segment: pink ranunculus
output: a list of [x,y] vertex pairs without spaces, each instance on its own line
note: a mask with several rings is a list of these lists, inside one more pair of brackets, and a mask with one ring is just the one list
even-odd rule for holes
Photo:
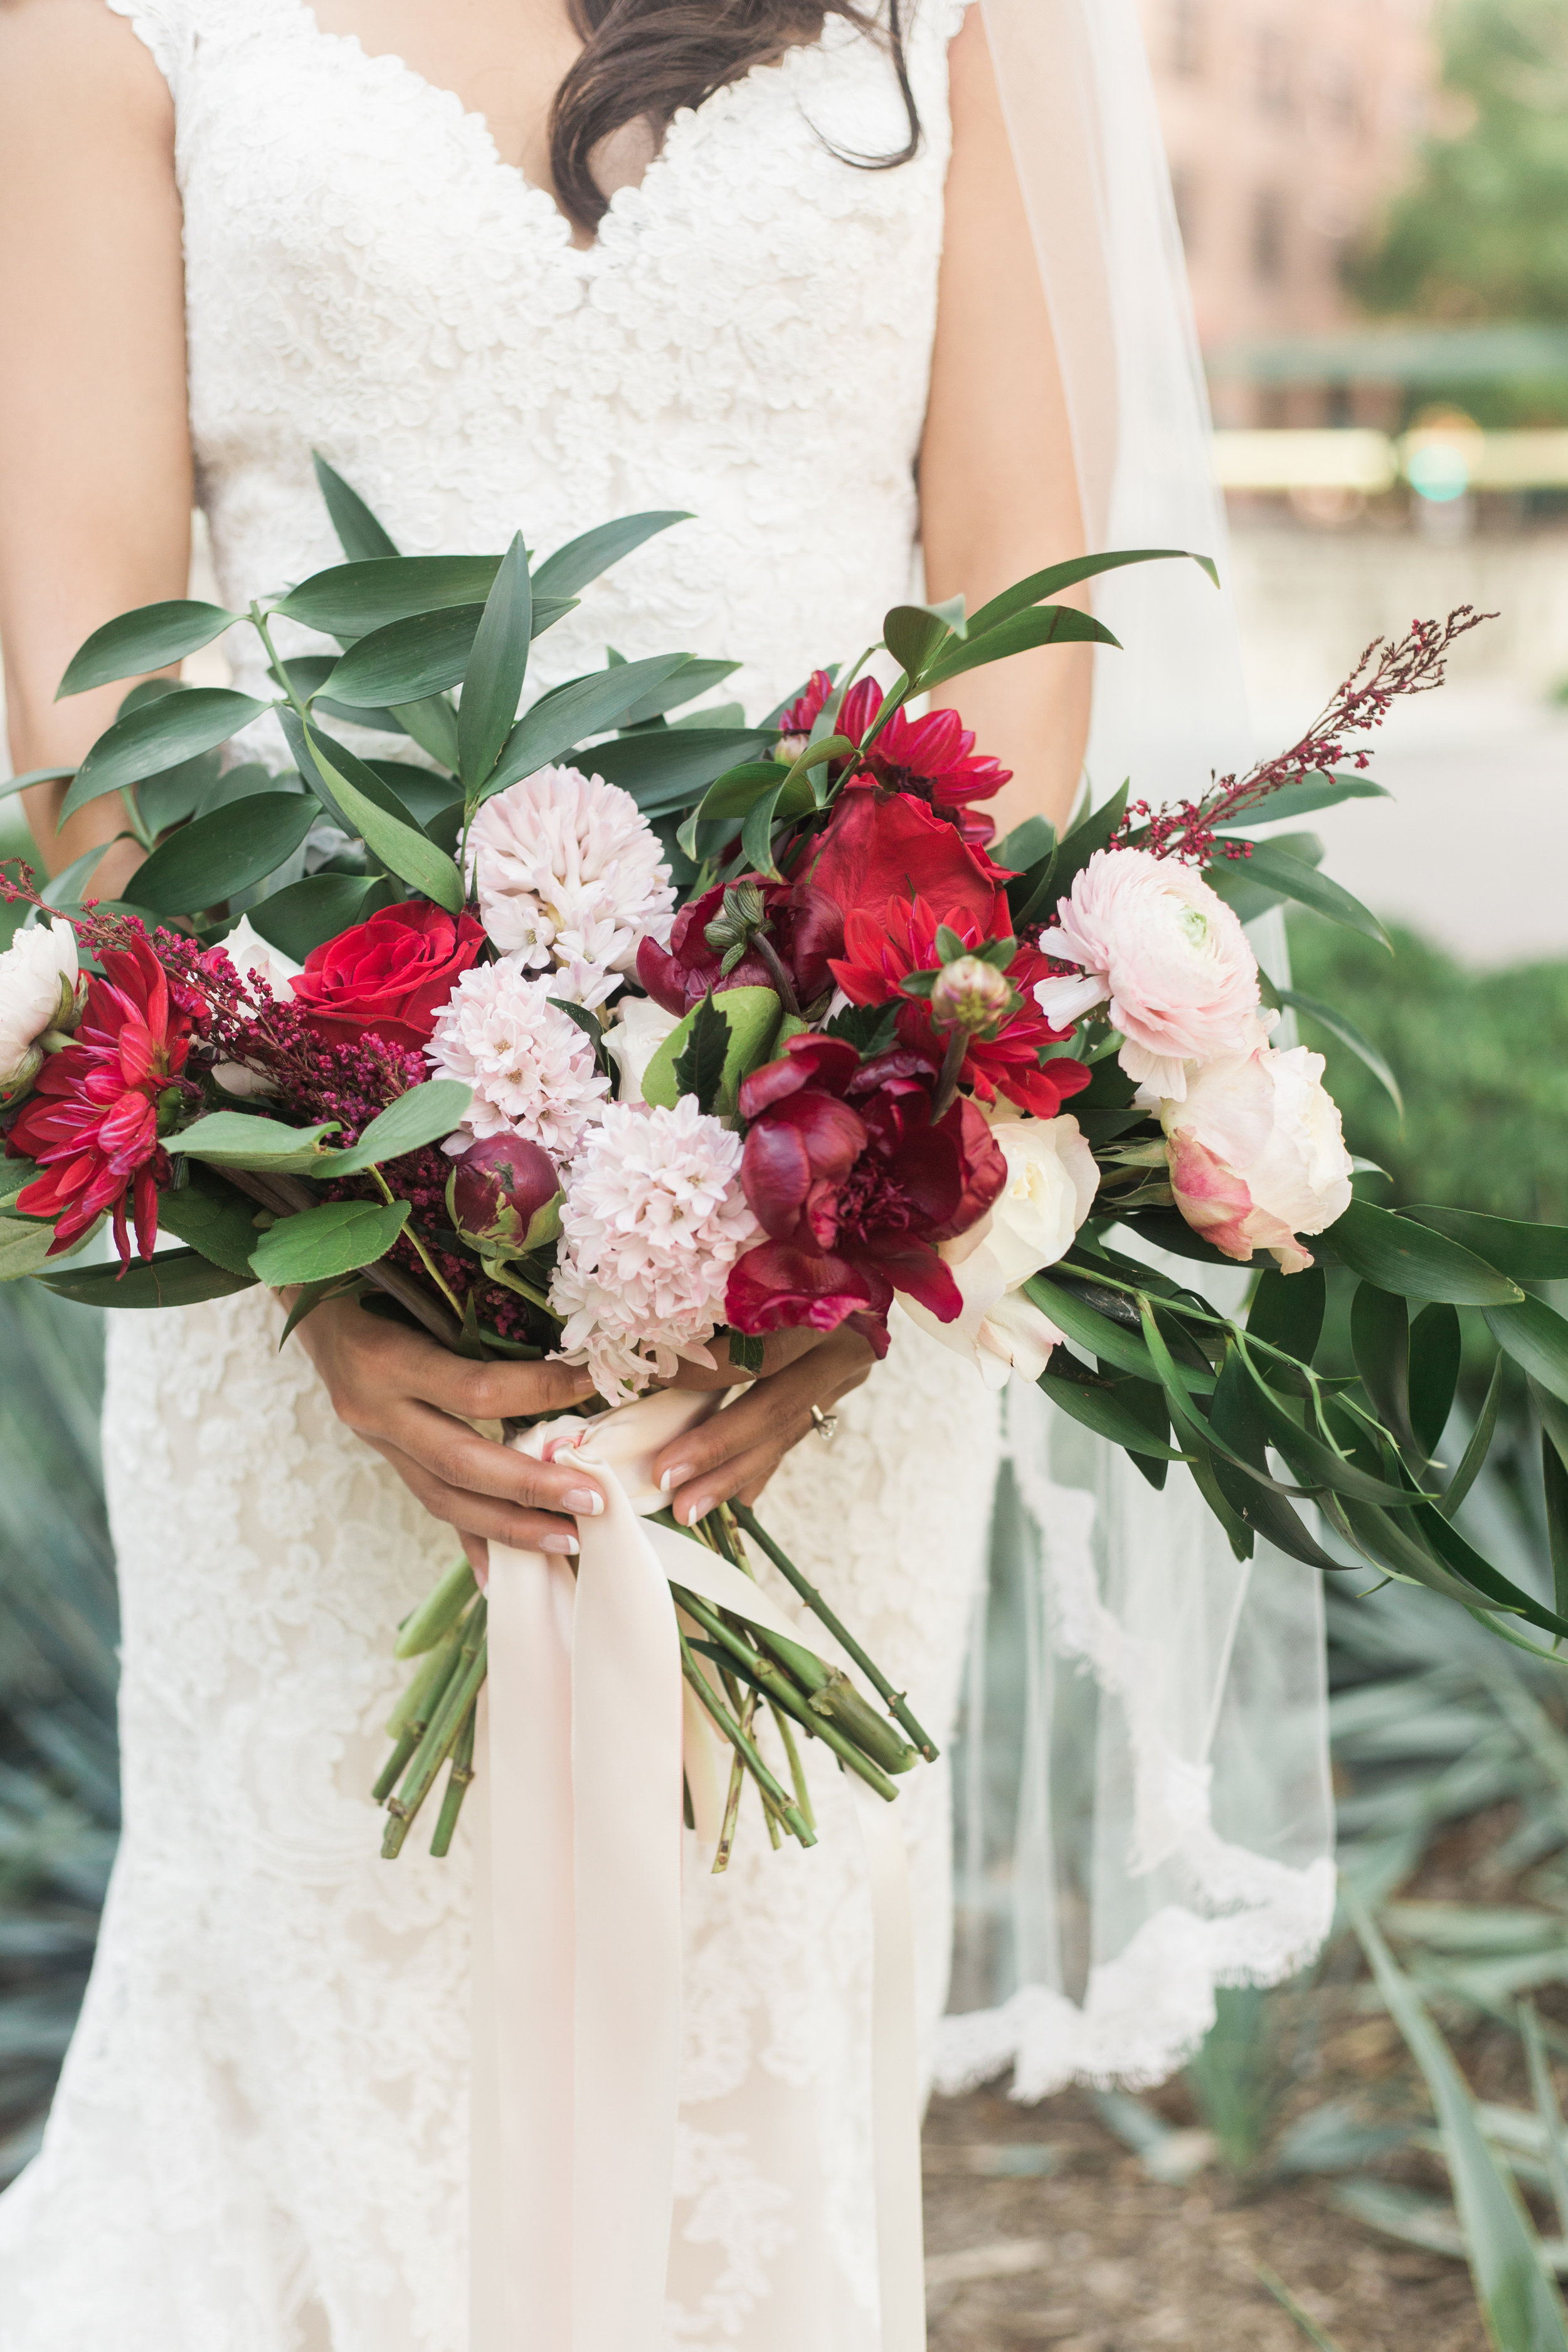
[[1323,1057],[1300,1045],[1283,1052],[1265,1046],[1248,1053],[1222,1056],[1189,1072],[1184,1098],[1164,1100],[1160,1115],[1168,1139],[1170,1178],[1177,1206],[1188,1224],[1228,1257],[1249,1263],[1257,1247],[1271,1251],[1284,1273],[1299,1272],[1314,1262],[1297,1236],[1325,1231],[1350,1205],[1352,1161],[1344,1145],[1339,1110],[1322,1085]]
[[1243,1051],[1259,1041],[1258,967],[1237,915],[1195,873],[1177,863],[1134,848],[1097,851],[1058,910],[1058,926],[1041,935],[1043,952],[1081,967],[1085,977],[1044,980],[1034,993],[1047,1018],[1072,1021],[1093,1003],[1109,999],[1109,1016],[1126,1039],[1119,1058],[1125,1072],[1162,1098],[1181,1101],[1185,1092],[1184,1063]]

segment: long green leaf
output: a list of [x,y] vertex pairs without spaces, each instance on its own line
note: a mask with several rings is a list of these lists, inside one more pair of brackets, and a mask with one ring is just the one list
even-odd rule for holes
[[193,688],[142,704],[113,723],[89,749],[61,806],[61,822],[95,798],[138,782],[223,743],[274,706],[226,688]]
[[1351,1339],[1355,1368],[1380,1418],[1403,1446],[1415,1451],[1415,1440],[1410,1420],[1409,1381],[1410,1339],[1408,1310],[1403,1298],[1365,1281],[1357,1284],[1351,1303]]
[[1018,654],[1054,644],[1095,643],[1120,648],[1120,642],[1101,622],[1074,607],[1046,605],[1016,613],[978,635],[972,624],[969,635],[931,663],[921,680],[922,689],[938,686],[974,669]]
[[136,874],[133,887],[137,903],[158,914],[186,914],[216,905],[260,880],[284,864],[304,840],[319,813],[314,799],[305,793],[255,794],[181,827],[153,851]]
[[92,633],[69,661],[56,693],[57,701],[121,678],[164,668],[202,648],[243,616],[205,602],[182,599],[164,601],[122,614]]
[[1161,549],[1153,550],[1121,550],[1069,560],[1031,575],[1000,593],[969,617],[968,635],[988,630],[1015,614],[1089,578],[1098,577],[1130,565],[1163,561],[1193,561],[1218,586],[1218,572],[1212,558],[1181,550]]
[[393,559],[399,557],[400,550],[364,500],[320,453],[312,452],[317,481],[339,541],[349,562]]
[[1321,1338],[1326,1307],[1326,1279],[1321,1266],[1312,1266],[1289,1277],[1270,1266],[1260,1276],[1246,1315],[1248,1336],[1281,1349],[1303,1364],[1310,1365]]
[[426,700],[463,681],[471,659],[484,605],[469,604],[444,608],[395,622],[361,638],[342,658],[330,675],[330,699],[355,711],[363,724],[370,710]]
[[405,1199],[389,1203],[356,1201],[329,1202],[279,1220],[258,1240],[250,1261],[257,1276],[272,1287],[321,1281],[354,1272],[384,1256],[406,1223],[412,1205]]
[[44,1266],[54,1242],[54,1226],[49,1221],[0,1215],[0,1282],[20,1279],[36,1274]]
[[[735,673],[741,666],[736,662],[691,656],[667,681],[644,697],[627,711],[620,724],[629,727],[644,724],[698,698]],[[693,714],[700,721],[703,714]]]
[[352,562],[312,575],[289,593],[275,608],[278,614],[333,636],[360,638],[396,623],[453,606],[482,606],[502,560],[497,555],[403,558],[394,563],[382,559]]
[[[485,798],[551,763],[584,739],[614,728],[643,697],[677,674],[687,658],[681,653],[633,663],[621,663],[572,682],[523,715],[509,731],[493,771],[483,786]],[[600,750],[588,760],[595,772],[605,772]]]
[[594,772],[630,793],[646,814],[654,818],[694,804],[721,775],[738,765],[758,760],[770,750],[774,737],[760,730],[722,728],[670,728],[635,734],[595,745],[590,763]]
[[249,1258],[258,1240],[256,1203],[199,1166],[192,1170],[186,1184],[160,1193],[158,1223],[212,1263],[240,1277],[250,1276]]
[[1411,1427],[1417,1444],[1428,1459],[1436,1454],[1453,1405],[1462,1360],[1462,1337],[1458,1313],[1450,1304],[1436,1303],[1426,1307],[1411,1325],[1408,1381]]
[[303,963],[312,950],[367,917],[373,894],[383,892],[383,886],[353,875],[318,874],[286,887],[248,909],[252,926],[262,937],[297,962]]
[[338,1178],[368,1170],[451,1135],[466,1116],[471,1102],[471,1088],[452,1079],[431,1079],[405,1092],[367,1126],[358,1143],[342,1151],[327,1153],[321,1173]]
[[1496,1341],[1522,1370],[1552,1395],[1568,1403],[1568,1323],[1540,1299],[1526,1296],[1520,1303],[1485,1308],[1485,1320]]
[[219,1168],[226,1166],[274,1174],[321,1172],[324,1160],[323,1139],[340,1130],[335,1121],[297,1129],[268,1118],[230,1111],[210,1112],[169,1139],[172,1150]]
[[1100,1360],[1156,1386],[1162,1386],[1159,1370],[1143,1340],[1125,1326],[1102,1314],[1060,1281],[1045,1272],[1024,1284],[1025,1294],[1073,1343]]
[[1483,2137],[1471,2095],[1412,1985],[1399,1969],[1351,1881],[1342,1881],[1342,1899],[1366,1953],[1380,1991],[1426,2081],[1437,2117],[1482,2317],[1497,2352],[1568,2352],[1568,2320],[1516,2188]]
[[1510,1305],[1521,1297],[1518,1286],[1469,1250],[1426,1226],[1356,1199],[1327,1231],[1327,1244],[1352,1270],[1381,1287],[1403,1297],[1481,1307]]
[[1054,1403],[1076,1421],[1129,1452],[1168,1463],[1184,1458],[1179,1452],[1162,1440],[1119,1400],[1114,1384],[1089,1378],[1081,1382],[1047,1370],[1038,1377],[1037,1386]]
[[195,1304],[255,1286],[255,1275],[237,1276],[214,1264],[192,1248],[159,1253],[152,1260],[134,1262],[121,1277],[118,1267],[104,1265],[37,1277],[51,1291],[79,1305],[106,1309],[155,1309]]
[[1296,990],[1283,987],[1278,990],[1279,1000],[1317,1022],[1355,1055],[1384,1088],[1402,1121],[1405,1115],[1403,1097],[1393,1071],[1380,1052],[1351,1021],[1338,1010]]
[[1215,1448],[1213,1465],[1214,1478],[1245,1524],[1259,1537],[1293,1558],[1323,1572],[1337,1572],[1343,1564],[1324,1551],[1268,1474],[1267,1432],[1255,1401],[1254,1390],[1237,1349],[1229,1348],[1216,1384],[1209,1418],[1210,1435],[1251,1464],[1253,1475],[1249,1480]]
[[1256,842],[1246,863],[1246,874],[1254,883],[1308,906],[1329,919],[1377,942],[1392,952],[1392,945],[1381,923],[1359,900],[1310,864],[1271,843]]
[[526,552],[521,533],[514,535],[485,604],[464,678],[458,714],[459,771],[470,801],[489,774],[515,720],[526,675],[531,640],[531,593]]
[[1458,1510],[1485,1463],[1495,1433],[1501,1393],[1503,1361],[1501,1355],[1496,1360],[1481,1410],[1464,1453],[1436,1507],[1445,1517],[1451,1517]]
[[910,677],[914,691],[919,692],[924,668],[943,647],[954,641],[955,632],[947,621],[923,605],[897,605],[884,618],[884,645]]
[[1296,819],[1353,798],[1391,797],[1386,789],[1363,774],[1337,773],[1285,786],[1269,794],[1256,809],[1244,812],[1232,822],[1244,829]]
[[34,788],[39,784],[65,781],[74,777],[77,772],[74,766],[47,766],[26,771],[11,776],[0,783],[0,799],[4,799]]
[[684,510],[649,510],[595,527],[565,544],[538,567],[533,578],[536,594],[557,598],[572,597],[647,541],[692,516]]
[[1521,1222],[1438,1205],[1419,1204],[1404,1213],[1478,1255],[1518,1283],[1568,1279],[1568,1227]]
[[1321,1493],[1330,1492],[1383,1509],[1411,1510],[1420,1498],[1413,1492],[1371,1475],[1342,1456],[1300,1424],[1261,1377],[1244,1345],[1238,1351],[1252,1381],[1270,1442],[1304,1486]]
[[463,887],[455,862],[434,845],[423,833],[385,814],[327,755],[315,730],[307,730],[308,751],[334,801],[374,855],[391,872],[456,917],[462,911]]

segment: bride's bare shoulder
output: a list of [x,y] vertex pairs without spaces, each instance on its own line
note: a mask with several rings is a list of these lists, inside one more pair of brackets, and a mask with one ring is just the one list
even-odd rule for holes
[[128,20],[101,0],[0,0],[0,117],[23,110],[36,121],[40,109],[52,123],[111,124],[121,132],[165,136],[172,130],[173,106],[167,84],[149,51]]

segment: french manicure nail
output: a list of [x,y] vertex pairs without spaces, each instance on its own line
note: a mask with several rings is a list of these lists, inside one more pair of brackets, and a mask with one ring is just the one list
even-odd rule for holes
[[568,1490],[565,1499],[567,1508],[579,1516],[596,1516],[602,1514],[604,1507],[604,1498],[598,1489],[585,1488]]
[[686,1523],[689,1527],[695,1526],[713,1507],[710,1498],[702,1497],[691,1504],[687,1510]]
[[668,1495],[677,1481],[677,1472],[667,1469],[662,1475],[659,1481],[659,1492]]
[[576,1538],[569,1533],[550,1532],[540,1539],[540,1549],[546,1552],[565,1555],[573,1555],[578,1552],[579,1547]]

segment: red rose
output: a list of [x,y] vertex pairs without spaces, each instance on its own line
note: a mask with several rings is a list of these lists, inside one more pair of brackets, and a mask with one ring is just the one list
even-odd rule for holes
[[456,919],[430,901],[416,900],[384,909],[312,950],[292,985],[294,1000],[306,1008],[313,1028],[331,1043],[353,1044],[369,1032],[394,1045],[417,1051],[432,1035],[436,1018],[461,975],[474,964],[486,938],[481,924],[466,911]]
[[784,1056],[745,1080],[739,1105],[749,1124],[741,1171],[747,1200],[770,1238],[742,1255],[728,1279],[725,1313],[733,1328],[752,1334],[800,1326],[827,1331],[847,1321],[884,1354],[888,1344],[886,1318],[895,1289],[907,1292],[943,1322],[962,1312],[961,1294],[935,1245],[976,1223],[1006,1182],[1005,1161],[975,1105],[960,1097],[935,1128],[930,1120],[936,1062],[900,1047],[865,1062],[844,1040],[816,1034],[794,1039]]
[[963,838],[954,826],[917,800],[857,778],[845,787],[821,840],[815,863],[802,869],[802,878],[838,907],[845,918],[862,908],[879,919],[889,898],[910,899],[914,893],[943,908],[963,909],[987,925],[1005,872]]

